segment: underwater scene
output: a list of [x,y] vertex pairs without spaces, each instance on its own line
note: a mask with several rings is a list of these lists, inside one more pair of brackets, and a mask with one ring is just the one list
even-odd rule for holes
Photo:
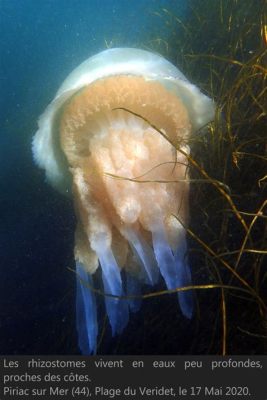
[[267,0],[107,0],[0,0],[0,125],[0,238],[0,354],[64,355],[89,354],[114,355],[218,355],[267,354],[267,88]]

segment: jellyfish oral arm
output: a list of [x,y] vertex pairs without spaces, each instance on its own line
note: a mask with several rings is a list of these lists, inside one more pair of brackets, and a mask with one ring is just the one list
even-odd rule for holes
[[[187,269],[186,252],[185,230],[174,218],[170,224],[171,215],[179,212],[182,219],[186,221],[188,194],[187,158],[183,154],[189,151],[185,146],[182,153],[177,153],[169,142],[143,120],[126,112],[118,111],[106,116],[93,126],[96,132],[88,142],[90,156],[76,167],[72,168],[74,187],[74,199],[83,231],[90,249],[95,253],[101,268],[107,314],[111,325],[113,335],[120,333],[128,322],[128,304],[134,309],[138,306],[136,301],[128,302],[120,298],[130,293],[124,293],[120,268],[127,268],[129,278],[127,287],[134,295],[141,286],[142,282],[153,286],[158,282],[160,272],[168,289],[172,290],[191,283],[190,274],[183,272]],[[182,312],[187,318],[191,318],[193,306],[191,293],[179,292],[178,297]],[[119,250],[114,248],[113,237],[115,230],[119,236],[119,249],[128,245],[124,262],[119,266],[117,260]],[[132,253],[139,267],[139,272],[131,271],[131,263],[128,253]],[[143,176],[144,180],[135,180],[134,176]],[[94,273],[87,264],[87,273]],[[89,331],[88,336],[93,334],[88,326]]]

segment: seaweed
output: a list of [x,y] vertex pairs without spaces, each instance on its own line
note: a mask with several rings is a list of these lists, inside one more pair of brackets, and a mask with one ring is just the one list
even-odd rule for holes
[[206,93],[213,98],[217,105],[215,121],[194,135],[191,140],[192,153],[189,159],[191,174],[191,221],[187,232],[190,239],[190,256],[198,302],[198,311],[195,336],[191,349],[191,353],[240,354],[261,354],[266,352],[267,327],[267,245],[266,185],[267,157],[267,128],[266,107],[267,103],[266,68],[267,54],[266,21],[267,1],[237,0],[194,0],[189,2],[190,12],[185,20],[165,8],[156,14],[170,29],[168,42],[153,40],[147,45],[170,59],[194,82]]

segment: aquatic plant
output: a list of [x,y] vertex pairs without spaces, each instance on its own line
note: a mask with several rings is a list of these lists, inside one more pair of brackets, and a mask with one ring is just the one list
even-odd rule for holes
[[179,15],[162,8],[156,15],[169,26],[170,35],[167,43],[155,38],[148,46],[157,49],[186,71],[191,80],[198,83],[206,93],[216,100],[217,107],[215,121],[192,138],[190,145],[193,150],[189,159],[192,193],[190,204],[191,216],[188,234],[191,238],[190,262],[193,267],[193,280],[198,293],[199,311],[191,348],[192,353],[263,353],[266,349],[267,274],[266,267],[267,240],[266,209],[266,150],[267,132],[266,103],[266,63],[267,57],[266,42],[266,2],[231,0],[221,1],[204,0],[188,2],[191,11],[186,20],[182,20]]

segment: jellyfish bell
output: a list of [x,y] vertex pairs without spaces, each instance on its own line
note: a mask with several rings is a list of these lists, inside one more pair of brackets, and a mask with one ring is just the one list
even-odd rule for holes
[[[191,285],[191,275],[187,260],[186,227],[188,220],[188,206],[189,184],[187,155],[190,151],[188,144],[190,135],[213,119],[214,107],[212,101],[191,84],[177,68],[161,56],[143,50],[127,48],[106,50],[88,59],[72,72],[63,83],[53,100],[39,120],[39,128],[33,139],[33,154],[37,165],[45,170],[47,180],[60,192],[72,194],[77,218],[74,253],[76,262],[77,290],[76,310],[79,345],[83,354],[96,353],[98,330],[96,300],[93,288],[97,269],[101,267],[106,309],[113,335],[121,333],[128,322],[130,312],[136,312],[140,305],[139,295],[143,284],[155,285],[162,275],[168,289],[174,289]],[[191,318],[193,311],[192,291],[178,291],[178,298],[181,310],[185,317]]]

